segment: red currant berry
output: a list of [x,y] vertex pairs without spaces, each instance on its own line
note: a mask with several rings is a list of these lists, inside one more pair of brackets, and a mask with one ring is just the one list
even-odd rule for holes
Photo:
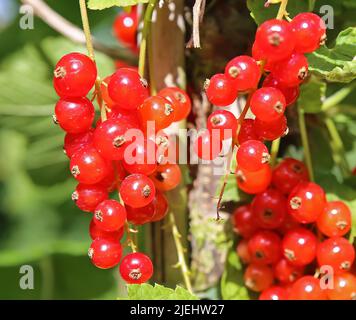
[[54,87],[58,95],[63,98],[70,97],[85,97],[94,85],[97,77],[97,69],[95,63],[86,55],[79,53],[70,53],[61,58],[56,65],[54,73]]
[[320,285],[320,280],[311,276],[304,276],[296,281],[292,286],[291,289],[289,300],[327,300],[326,289],[322,289]]
[[89,231],[91,239],[94,240],[97,238],[107,238],[111,239],[116,242],[121,240],[124,234],[124,228],[122,228],[116,231],[109,232],[105,231],[98,227],[96,223],[95,224],[94,219],[93,217],[90,223],[89,230]]
[[296,228],[301,227],[301,224],[296,220],[289,214],[286,214],[285,218],[282,224],[278,229],[278,231],[282,234],[284,234],[291,230]]
[[111,77],[112,76],[108,76],[101,82],[100,87],[102,98],[105,103],[110,109],[114,107],[115,106],[115,102],[113,101],[109,95],[108,90],[108,85],[110,81]]
[[88,251],[88,255],[94,265],[99,268],[103,269],[107,269],[111,268],[115,266],[120,262],[122,254],[122,247],[119,241],[108,238],[97,238],[93,240],[93,241]]
[[289,56],[293,52],[295,45],[295,38],[293,33],[289,25],[289,23],[283,20],[273,19],[266,21],[259,26],[256,33],[256,37],[255,41],[257,45],[261,50],[264,59],[270,60],[270,59],[274,61],[283,59]]
[[249,140],[260,140],[260,139],[255,130],[254,126],[255,120],[251,119],[244,119],[241,124],[237,139],[239,144],[241,144]]
[[280,90],[283,95],[285,98],[286,102],[286,106],[292,105],[298,99],[300,92],[299,86],[291,87],[286,87],[281,85],[281,83],[270,74],[265,78],[265,79],[263,83],[263,87],[273,87]]
[[259,300],[288,300],[288,292],[285,288],[278,286],[273,286],[263,291],[259,297]]
[[303,275],[304,271],[304,267],[299,266],[295,266],[289,263],[287,259],[283,258],[277,262],[274,266],[274,270],[275,278],[282,283],[292,283],[294,282]]
[[256,292],[260,292],[265,290],[271,286],[273,282],[273,274],[272,270],[269,266],[258,264],[251,263],[246,269],[244,275],[244,280],[246,287],[247,287],[251,290]]
[[279,190],[287,196],[300,181],[305,181],[305,182],[309,181],[309,176],[307,168],[304,163],[295,159],[291,158],[285,158],[274,168],[272,176],[272,182],[274,186]]
[[167,87],[158,92],[158,96],[160,96],[166,99],[172,104],[174,111],[174,121],[180,121],[188,117],[189,113],[190,115],[192,105],[189,97],[185,91],[179,88],[175,87]]
[[287,211],[287,204],[286,199],[283,194],[279,191],[275,189],[270,188],[263,192],[256,195],[252,202],[252,208],[255,218],[256,223],[260,228],[267,229],[275,229],[281,226],[285,219]]
[[206,80],[204,84],[204,88],[206,92],[208,99],[213,105],[220,106],[227,106],[232,104],[237,98],[237,90],[234,85],[234,82],[224,74],[215,74],[210,80]]
[[220,135],[220,130],[213,130],[213,132],[205,131],[199,135],[195,141],[194,142],[194,151],[199,158],[205,160],[212,160],[218,157],[220,153],[222,150],[222,143]]
[[340,237],[332,237],[318,244],[317,251],[317,260],[320,267],[325,266],[329,266],[333,268],[333,273],[339,273],[349,271],[355,259],[355,250],[353,246],[347,239]]
[[264,87],[257,90],[253,95],[251,99],[251,103],[250,104],[251,110],[259,120],[266,122],[275,121],[281,117],[284,113],[286,106],[286,101],[281,91],[275,88],[271,87]]
[[73,155],[70,161],[70,170],[75,179],[84,184],[95,184],[99,182],[106,177],[109,172],[110,168],[109,164],[100,155],[93,147],[88,146],[82,148]]
[[304,266],[310,263],[315,259],[316,253],[317,244],[317,240],[315,236],[312,232],[307,229],[303,228],[297,228],[287,232],[282,241],[282,245],[283,251],[285,257],[291,265],[296,266]]
[[353,274],[349,273],[344,273],[340,274],[336,274],[334,277],[334,286],[333,288],[328,290],[327,293],[329,299],[332,300],[355,300],[356,298],[356,278]]
[[262,192],[267,189],[271,182],[272,176],[272,171],[269,165],[265,163],[261,170],[253,172],[247,171],[239,168],[236,172],[238,188],[245,192],[249,194],[256,194]]
[[267,147],[261,142],[257,140],[249,140],[240,145],[237,152],[236,157],[237,163],[239,168],[253,172],[253,171],[257,171],[262,169],[263,165],[269,162],[270,156]]
[[159,190],[164,192],[169,191],[174,189],[178,186],[181,181],[181,172],[180,167],[176,164],[166,164],[164,165],[159,165],[157,168],[156,172],[152,175],[150,177],[154,183],[155,187]]
[[252,236],[248,243],[248,247],[251,258],[252,263],[270,264],[274,264],[281,258],[282,254],[282,250],[281,241],[280,237],[275,233],[271,231],[259,231]]
[[138,25],[137,10],[133,9],[130,13],[122,11],[116,18],[113,25],[113,32],[116,37],[120,42],[129,47],[135,48],[138,41],[136,41]]
[[155,186],[152,180],[146,176],[141,174],[131,174],[124,179],[120,187],[120,195],[124,203],[134,208],[138,208],[143,207],[147,205],[152,202],[155,196],[155,190],[156,192]]
[[255,119],[254,124],[254,128],[255,132],[260,140],[272,141],[284,136],[288,134],[287,119],[284,115],[283,116],[274,121],[266,122],[262,121],[257,118]]
[[164,129],[171,125],[175,118],[173,105],[166,99],[160,96],[154,96],[146,99],[143,104],[139,106],[138,111],[142,124],[145,129],[149,126],[149,122],[154,122],[156,132],[160,130]]
[[235,136],[237,129],[237,121],[233,113],[230,112],[225,110],[217,110],[213,112],[212,112],[208,118],[207,123],[207,129],[211,132],[213,132],[214,128],[216,130],[220,130],[220,137],[222,137],[222,139],[228,139],[234,136]]
[[301,13],[294,17],[290,24],[290,26],[294,34],[296,41],[295,51],[301,53],[310,53],[318,49],[320,45],[325,44],[326,38],[326,27],[324,22],[318,15],[308,12],[304,12],[306,13]]
[[146,80],[141,78],[137,71],[129,68],[121,68],[114,73],[111,77],[110,81],[108,85],[108,89],[109,95],[114,102],[121,108],[126,109],[137,109],[144,101],[149,95],[147,84]]
[[91,130],[86,132],[75,134],[68,133],[65,135],[64,142],[64,146],[63,148],[66,155],[70,158],[72,157],[74,153],[75,153],[82,148],[82,147],[91,145],[93,140],[93,130]]
[[134,127],[129,123],[125,121],[114,119],[108,119],[102,123],[95,129],[93,142],[95,147],[104,158],[110,160],[120,160],[124,158],[125,149],[130,145],[132,139],[128,139],[126,133],[130,129],[134,129]]
[[260,68],[254,59],[248,56],[242,56],[236,57],[230,61],[227,65],[225,69],[225,75],[229,77],[233,80],[236,90],[242,91],[246,91],[251,90],[257,87],[261,74]]
[[75,191],[72,194],[72,199],[80,210],[90,212],[94,212],[97,205],[108,198],[108,192],[106,188],[99,185],[92,185],[78,184]]
[[103,187],[109,192],[113,192],[113,191],[118,189],[118,186],[120,182],[126,177],[127,173],[124,169],[121,163],[122,162],[112,162],[110,166],[109,167],[109,173],[97,184]]
[[255,225],[255,221],[251,205],[244,205],[239,207],[234,211],[233,216],[233,221],[234,231],[240,235],[245,238],[250,238],[257,230],[258,229],[256,223]]
[[318,229],[324,234],[329,237],[342,236],[346,234],[350,231],[351,227],[351,212],[347,205],[340,201],[332,201],[327,203],[324,210],[320,215],[316,221]]
[[124,257],[120,265],[120,275],[127,283],[132,284],[141,284],[146,282],[152,277],[153,273],[153,265],[149,257],[141,253],[136,252],[127,255]]
[[291,215],[298,221],[302,223],[311,223],[316,221],[320,214],[324,211],[326,204],[326,199],[324,190],[318,185],[314,183],[310,182],[300,182],[291,192],[288,199],[288,210]]
[[246,239],[242,239],[238,244],[236,248],[236,252],[239,257],[244,264],[249,264],[251,261],[251,257],[250,253],[248,249],[248,240]]
[[168,201],[167,199],[162,192],[157,191],[156,194],[155,198],[153,201],[153,203],[155,207],[155,209],[153,217],[151,219],[152,222],[160,221],[161,220],[167,215],[168,211]]
[[61,98],[57,103],[55,107],[55,114],[53,117],[55,123],[60,125],[61,128],[65,131],[73,134],[86,132],[90,130],[92,124],[94,119],[95,113],[93,104],[86,98],[75,98],[67,99]]
[[116,231],[123,227],[126,221],[126,210],[118,201],[114,200],[105,200],[99,204],[96,208],[94,214],[94,221],[98,227],[105,231],[111,232],[112,231]]
[[275,62],[273,58],[273,56],[268,57],[268,60],[263,50],[261,50],[261,49],[256,41],[253,43],[252,50],[252,56],[255,60],[256,61],[264,62],[263,67],[265,71],[271,71]]
[[306,57],[301,54],[295,53],[286,59],[277,63],[274,67],[272,71],[272,77],[276,79],[280,82],[282,86],[291,87],[295,87],[299,85],[307,78],[308,74],[308,62]]

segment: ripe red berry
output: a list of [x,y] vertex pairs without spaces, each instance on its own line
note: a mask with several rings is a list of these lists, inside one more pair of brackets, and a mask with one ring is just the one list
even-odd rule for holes
[[288,300],[288,292],[285,288],[278,286],[273,286],[265,290],[260,294],[259,299],[260,300]]
[[113,240],[114,241],[120,241],[122,238],[124,234],[124,228],[121,228],[118,230],[110,232],[105,231],[98,227],[96,223],[95,224],[94,219],[93,217],[90,223],[89,230],[89,231],[91,239],[94,240],[97,238],[108,238]]
[[128,122],[116,119],[108,119],[102,123],[95,129],[93,142],[95,147],[98,151],[105,159],[112,160],[122,160],[124,157],[125,149],[129,146],[132,141],[126,133],[129,129],[134,129],[134,127]]
[[345,272],[347,273],[338,274],[334,275],[334,287],[330,289],[327,290],[327,294],[329,299],[332,300],[355,300],[356,298],[356,279],[355,275]]
[[164,192],[169,191],[174,189],[178,186],[181,181],[181,172],[180,167],[176,164],[166,164],[164,165],[159,165],[156,170],[156,172],[152,175],[150,177],[154,183],[155,187],[159,190]]
[[351,227],[351,212],[347,205],[341,201],[332,201],[327,203],[324,210],[320,215],[316,221],[318,229],[325,235],[329,237],[342,236],[346,234],[350,231]]
[[233,216],[233,221],[234,231],[240,235],[245,238],[249,238],[256,232],[258,228],[255,222],[255,221],[251,205],[242,205],[244,206],[240,206],[234,211]]
[[120,108],[133,110],[138,108],[144,101],[149,95],[147,84],[146,80],[141,78],[137,71],[129,68],[121,68],[114,73],[111,77],[110,81],[108,85],[108,91],[111,98]]
[[291,54],[294,49],[295,45],[295,38],[289,25],[289,23],[283,20],[272,19],[266,21],[259,26],[256,33],[256,37],[255,41],[257,45],[261,50],[263,59],[272,60],[274,61],[283,59],[287,57]]
[[304,276],[296,281],[292,286],[290,293],[289,300],[327,300],[326,289],[322,289],[320,285],[320,280],[311,276]]
[[90,130],[85,132],[76,134],[67,133],[65,136],[64,141],[64,145],[63,149],[65,154],[70,158],[72,157],[74,153],[75,153],[83,147],[86,146],[91,145],[93,140],[93,130]]
[[104,159],[101,156],[93,147],[88,146],[82,148],[73,155],[70,161],[70,170],[75,179],[84,184],[95,184],[99,182],[106,177],[110,170],[108,162]]
[[250,104],[251,110],[259,120],[266,122],[275,121],[281,117],[284,113],[286,106],[286,102],[285,98],[280,90],[272,87],[264,87],[257,90],[252,96]]
[[124,203],[134,208],[138,208],[143,207],[149,204],[154,199],[155,195],[155,186],[152,180],[146,176],[141,174],[131,174],[124,179],[121,184],[120,189],[120,195]]
[[95,63],[86,55],[79,53],[69,53],[61,58],[56,65],[54,73],[54,87],[58,95],[62,98],[85,97],[94,85],[97,77],[97,69]]
[[214,128],[216,130],[220,130],[220,137],[222,137],[222,139],[228,139],[235,136],[237,129],[237,122],[236,118],[232,112],[225,110],[217,110],[213,112],[212,112],[208,118],[207,123],[207,129],[211,132],[213,132]]
[[224,74],[215,74],[210,80],[206,80],[204,86],[209,101],[214,105],[223,107],[232,104],[237,98],[238,93],[236,88],[235,88],[233,80]]
[[153,271],[153,265],[149,257],[139,252],[135,252],[125,256],[122,261],[119,268],[121,277],[129,284],[141,284],[146,282],[152,277]]
[[275,229],[281,226],[285,218],[287,211],[287,204],[286,199],[283,194],[279,191],[275,189],[270,188],[261,193],[257,194],[254,198],[252,202],[252,208],[255,218],[256,223],[260,228],[267,229]]
[[93,241],[88,251],[88,255],[92,262],[95,266],[102,269],[106,269],[111,268],[115,266],[120,262],[122,254],[122,247],[118,240],[114,240],[111,238],[97,238],[93,240]]
[[109,192],[111,192],[118,189],[118,186],[125,177],[126,177],[127,173],[120,162],[117,161],[111,162],[109,168],[109,173],[97,184],[103,187]]
[[239,257],[244,264],[249,264],[251,261],[251,257],[250,253],[248,249],[248,240],[246,239],[241,239],[238,244],[236,248],[236,252]]
[[194,151],[199,158],[205,160],[212,160],[218,157],[222,149],[222,143],[219,130],[213,130],[213,132],[205,131],[199,135],[195,141],[194,142]]
[[162,192],[158,191],[156,191],[156,195],[155,198],[152,203],[153,203],[155,208],[153,217],[151,218],[151,222],[154,222],[162,220],[167,214],[168,212],[168,201],[167,199]]
[[309,12],[301,13],[294,17],[290,24],[292,30],[296,39],[295,51],[301,53],[310,53],[318,49],[320,45],[324,44],[326,40],[326,27],[324,22],[318,15]]
[[164,129],[171,125],[173,121],[175,121],[174,109],[172,104],[166,99],[160,96],[153,96],[148,98],[139,106],[138,111],[142,124],[145,129],[149,126],[149,122],[154,122],[156,132],[160,130]]
[[92,185],[78,184],[75,191],[72,194],[72,199],[80,210],[90,212],[94,212],[97,205],[108,198],[108,192],[106,188],[100,185]]
[[318,244],[317,251],[317,260],[320,267],[325,266],[329,266],[333,268],[333,273],[339,273],[349,271],[355,259],[355,250],[353,246],[347,239],[340,237],[332,237]]
[[263,61],[264,63],[263,67],[265,71],[271,71],[275,62],[273,56],[270,56],[267,58],[264,52],[259,46],[259,45],[256,41],[253,43],[252,50],[252,56],[255,60],[256,61]]
[[[107,106],[108,107],[111,109],[115,106],[115,102],[113,101],[109,95],[108,90],[108,85],[110,81],[111,77],[111,75],[103,79],[103,80],[100,85],[101,95],[104,102]],[[107,113],[108,115],[108,112]]]
[[310,182],[300,182],[291,192],[288,199],[288,212],[298,221],[302,223],[308,223],[315,222],[321,213],[324,211],[326,203],[326,199],[324,190],[318,185],[314,183]]
[[269,266],[265,265],[251,263],[246,269],[244,275],[244,280],[246,287],[247,287],[251,290],[256,292],[260,292],[265,290],[271,286],[273,282],[273,274],[272,270]]
[[293,87],[297,86],[303,82],[307,78],[308,74],[308,63],[307,59],[303,54],[295,53],[283,61],[279,61],[273,68],[272,73],[273,78],[277,79],[281,84],[283,86],[289,87]]
[[280,90],[285,98],[286,102],[286,106],[288,106],[292,104],[296,101],[299,96],[300,92],[299,86],[291,87],[286,87],[282,85],[281,85],[280,81],[279,81],[272,76],[272,74],[269,74],[265,79],[263,83],[263,87],[273,87]]
[[104,200],[95,208],[94,217],[94,221],[98,227],[105,231],[111,232],[112,231],[116,231],[123,227],[126,221],[126,210],[118,201],[114,200]]
[[254,124],[254,128],[255,132],[260,140],[272,141],[284,136],[288,134],[287,119],[284,115],[283,116],[273,121],[267,122],[262,121],[257,118],[255,119]]
[[240,145],[237,152],[236,156],[237,164],[240,169],[246,170],[251,172],[261,170],[264,164],[269,163],[270,157],[267,147],[261,142],[257,140],[249,140]]
[[315,236],[312,232],[307,229],[303,228],[297,228],[287,232],[282,241],[283,254],[290,264],[294,266],[304,266],[312,262],[316,256],[317,240]]
[[269,264],[273,264],[280,260],[282,254],[281,238],[275,233],[271,231],[259,231],[252,236],[248,243],[248,247],[251,258],[252,263]]
[[260,68],[257,63],[254,59],[248,56],[243,56],[236,57],[229,62],[226,66],[225,71],[225,75],[232,79],[235,86],[236,90],[242,91],[246,91],[251,90],[257,87],[261,74]]
[[262,192],[267,189],[270,184],[272,177],[272,171],[269,165],[265,163],[261,170],[253,172],[247,171],[239,168],[236,172],[238,188],[249,194],[256,194]]
[[303,275],[304,271],[304,267],[296,266],[290,264],[288,260],[284,258],[281,258],[274,266],[274,274],[276,279],[282,283],[292,283],[294,282]]
[[299,182],[304,181],[309,181],[309,176],[307,168],[304,163],[298,160],[291,158],[285,158],[274,168],[272,176],[272,184],[283,193],[287,196]]
[[187,118],[191,111],[191,107],[192,107],[190,98],[189,97],[185,91],[179,88],[175,87],[167,87],[158,92],[158,96],[160,96],[166,99],[172,104],[174,111],[174,121],[180,121],[186,118]]
[[136,47],[137,41],[136,42],[138,25],[137,10],[133,9],[129,12],[121,12],[116,18],[113,25],[113,32],[116,37],[120,42],[129,47],[134,48]]
[[92,103],[86,98],[72,98],[68,99],[62,98],[57,103],[55,107],[55,114],[53,117],[54,122],[59,125],[65,131],[74,134],[81,133],[89,131],[93,122],[95,114],[94,107]]
[[284,234],[288,232],[289,230],[294,229],[301,226],[300,222],[299,222],[293,218],[290,214],[287,213],[284,220],[282,224],[278,229],[278,231],[282,234]]
[[255,127],[255,120],[251,119],[244,119],[242,122],[237,139],[238,139],[238,143],[241,144],[249,140],[260,140],[260,139],[256,132]]

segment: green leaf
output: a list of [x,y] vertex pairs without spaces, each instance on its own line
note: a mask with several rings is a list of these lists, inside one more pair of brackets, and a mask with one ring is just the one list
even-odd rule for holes
[[336,40],[335,46],[331,49],[330,49],[325,46],[313,53],[308,55],[309,66],[309,70],[315,74],[330,82],[336,82],[347,83],[356,79],[356,27],[351,27],[340,32]]
[[88,8],[94,10],[100,10],[116,6],[123,7],[131,6],[136,5],[140,3],[146,3],[150,0],[88,0]]
[[243,268],[239,258],[235,251],[236,250],[231,249],[228,253],[224,272],[222,276],[221,283],[221,295],[224,300],[250,300],[247,288],[244,286],[243,277]]
[[137,285],[139,284],[127,285],[128,293],[128,297],[118,298],[119,299],[142,300],[198,300],[198,298],[190,293],[185,289],[179,286],[176,287],[175,290],[163,286],[158,284],[156,284],[153,286],[149,284],[145,284]]
[[302,107],[308,113],[316,113],[320,112],[325,98],[326,87],[326,83],[317,78],[312,76],[308,82],[302,85],[300,89],[301,89],[300,96],[298,101],[298,105]]

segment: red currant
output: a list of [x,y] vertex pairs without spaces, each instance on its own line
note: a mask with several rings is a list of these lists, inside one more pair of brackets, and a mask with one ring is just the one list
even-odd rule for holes
[[130,13],[122,11],[116,18],[113,25],[113,30],[114,34],[119,41],[125,45],[130,47],[135,48],[137,43],[136,39],[137,37],[138,21],[137,14],[137,10],[133,9]]
[[267,122],[262,121],[257,118],[255,119],[254,124],[254,128],[255,132],[260,140],[272,141],[284,136],[288,134],[287,119],[284,115],[283,116],[273,121]]
[[207,96],[209,100],[213,105],[220,106],[227,106],[232,104],[237,98],[237,89],[235,88],[233,80],[224,74],[215,74],[210,80],[206,80],[204,87],[206,91]]
[[257,140],[249,140],[240,145],[237,152],[236,157],[237,163],[239,168],[253,172],[253,171],[257,171],[262,169],[263,165],[269,162],[270,156],[267,147],[261,142]]
[[167,164],[163,165],[159,165],[156,171],[151,177],[151,178],[154,183],[156,188],[161,191],[166,192],[164,191],[169,191],[174,189],[178,186],[181,181],[181,172],[180,167],[176,164]]
[[291,192],[288,199],[288,210],[291,215],[298,221],[302,223],[308,223],[315,222],[321,213],[324,211],[326,203],[326,199],[324,190],[318,185],[314,183],[310,182],[300,182]]
[[120,241],[122,238],[124,234],[124,228],[122,228],[118,230],[110,232],[105,231],[98,227],[96,223],[95,224],[94,219],[93,217],[90,223],[89,230],[89,231],[91,239],[94,240],[97,238],[108,238],[113,240],[114,241]]
[[63,148],[66,155],[70,158],[72,157],[74,153],[75,153],[83,147],[86,146],[91,145],[93,140],[93,130],[91,130],[86,132],[75,134],[68,133],[65,135],[64,142],[64,146]]
[[272,171],[269,165],[265,163],[261,170],[253,172],[247,171],[239,168],[236,172],[238,188],[245,192],[249,194],[256,194],[262,192],[267,189],[271,182],[272,176]]
[[234,211],[233,215],[233,219],[234,231],[240,235],[245,238],[250,238],[257,230],[258,229],[256,223],[255,225],[255,221],[251,205],[244,205],[239,207]]
[[167,87],[158,92],[158,96],[160,96],[166,99],[172,104],[174,111],[174,121],[180,121],[188,117],[189,113],[190,115],[192,105],[189,97],[185,91],[179,88],[175,87]]
[[154,199],[155,195],[155,190],[156,192],[155,186],[152,180],[146,176],[141,174],[131,174],[124,179],[121,184],[120,189],[120,195],[124,203],[134,208],[138,208],[143,207],[149,204]]
[[120,265],[120,275],[127,283],[132,284],[141,284],[146,282],[152,277],[153,273],[153,265],[149,257],[139,252],[135,252],[127,255],[124,257]]
[[127,173],[124,169],[121,163],[122,162],[112,162],[110,166],[109,167],[109,173],[97,184],[103,187],[109,192],[111,192],[118,189],[118,186],[121,181],[126,177]]
[[61,128],[65,131],[73,134],[86,132],[90,129],[94,119],[95,113],[93,104],[86,98],[73,98],[67,99],[61,98],[57,103],[55,107],[55,114],[53,118],[55,123],[60,125]]
[[97,238],[93,240],[93,241],[88,251],[88,255],[92,262],[95,266],[102,269],[106,269],[111,268],[115,266],[120,262],[122,254],[122,247],[118,240],[114,240],[111,238]]
[[199,158],[205,160],[212,160],[218,157],[220,153],[222,150],[222,143],[219,130],[213,130],[213,132],[205,131],[199,135],[195,141],[194,142],[194,151]]
[[244,275],[244,280],[246,287],[247,287],[251,290],[256,292],[260,292],[265,290],[271,286],[273,282],[273,274],[272,270],[269,266],[265,265],[251,263],[246,269]]
[[237,130],[237,121],[233,113],[230,112],[226,110],[217,110],[213,112],[212,112],[208,118],[207,123],[207,129],[211,132],[213,132],[214,128],[216,130],[220,130],[220,137],[222,137],[222,139],[228,139],[234,136]]
[[103,200],[96,208],[94,214],[94,221],[98,227],[105,231],[111,232],[116,231],[123,227],[126,221],[126,210],[118,201],[114,200]]
[[301,227],[301,224],[296,220],[289,214],[286,214],[285,218],[282,224],[278,229],[278,231],[282,234],[284,234],[288,232],[289,230],[294,229],[298,227]]
[[290,264],[288,260],[284,258],[283,258],[277,262],[274,266],[274,272],[276,279],[282,283],[292,283],[294,282],[303,275],[304,271],[304,267],[300,266],[295,266],[291,264]]
[[356,298],[356,276],[350,273],[343,273],[341,274],[336,274],[334,277],[334,286],[333,288],[328,290],[327,293],[329,299],[332,300],[355,300]]
[[246,239],[242,239],[238,244],[236,248],[236,252],[239,257],[244,264],[249,264],[251,261],[251,257],[250,253],[248,249],[248,240]]
[[273,58],[273,56],[271,56],[267,58],[264,52],[259,46],[259,45],[256,41],[253,43],[252,50],[252,57],[256,60],[254,61],[259,61],[264,62],[264,63],[263,67],[265,71],[271,71],[275,62]]
[[153,217],[151,219],[152,222],[160,221],[161,220],[167,215],[168,211],[168,201],[167,199],[162,192],[157,191],[156,194],[155,198],[152,203],[154,204],[155,208]]
[[288,300],[288,292],[285,288],[278,286],[273,286],[263,291],[259,297],[259,300]]
[[72,199],[80,210],[89,212],[93,212],[98,204],[104,200],[108,199],[108,193],[107,189],[99,185],[92,185],[78,184],[75,191],[72,194]]
[[321,288],[320,284],[320,280],[311,276],[304,276],[296,281],[292,286],[289,298],[289,300],[327,300],[326,290]]
[[260,139],[256,132],[255,127],[255,120],[251,119],[244,119],[242,122],[239,132],[238,137],[238,143],[241,144],[249,140],[260,140]]
[[86,55],[79,53],[69,53],[61,58],[56,65],[54,73],[54,87],[58,95],[63,98],[70,97],[85,97],[94,85],[97,77],[97,69],[95,63]]

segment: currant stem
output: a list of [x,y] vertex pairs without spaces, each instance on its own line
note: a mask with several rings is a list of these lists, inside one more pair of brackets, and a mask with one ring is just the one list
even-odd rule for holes
[[310,177],[311,181],[314,181],[314,175],[312,161],[309,144],[306,125],[304,109],[300,106],[298,108],[298,116],[299,124],[301,135],[302,143],[304,151],[304,154]]
[[156,5],[157,1],[158,0],[150,0],[147,6],[144,17],[144,24],[142,32],[142,39],[140,45],[139,61],[138,64],[139,73],[143,78],[145,75],[145,68],[146,58],[147,44],[152,18],[153,11]]
[[270,163],[273,168],[276,164],[278,154],[281,140],[281,138],[278,138],[272,142],[271,151],[271,156]]
[[128,245],[134,253],[137,252],[137,247],[134,241],[132,240],[131,235],[131,230],[128,222],[125,222],[125,227],[127,238],[127,243]]
[[277,14],[276,19],[282,20],[283,18],[286,14],[286,10],[288,2],[288,0],[281,0],[280,6]]
[[191,283],[190,276],[190,272],[185,259],[184,249],[180,239],[181,237],[176,224],[175,217],[173,212],[169,212],[169,218],[172,229],[172,233],[174,240],[177,252],[178,258],[178,264],[180,267],[184,281],[186,287],[188,291],[192,294],[193,294],[192,284]]
[[324,111],[324,112],[337,105],[353,91],[355,87],[355,84],[352,84],[348,86],[343,88],[332,95],[326,99],[325,100],[322,106],[322,111]]

